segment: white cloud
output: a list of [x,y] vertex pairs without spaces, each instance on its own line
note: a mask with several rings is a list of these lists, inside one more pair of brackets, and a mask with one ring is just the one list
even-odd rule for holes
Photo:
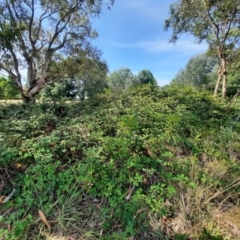
[[133,43],[127,43],[109,42],[108,44],[118,47],[123,48],[137,48],[141,49],[146,52],[159,54],[160,53],[173,51],[176,52],[180,52],[187,55],[188,54],[192,54],[206,51],[207,49],[207,44],[205,43],[198,44],[193,41],[187,40],[178,40],[176,44],[168,43],[167,41],[159,40],[154,40],[152,41],[140,41]]

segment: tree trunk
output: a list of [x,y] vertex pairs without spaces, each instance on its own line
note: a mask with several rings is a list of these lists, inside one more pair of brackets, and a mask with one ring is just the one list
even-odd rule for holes
[[38,80],[38,82],[37,80],[33,86],[29,86],[27,91],[28,92],[24,93],[23,89],[19,89],[21,96],[22,99],[24,103],[35,103],[36,101],[36,96],[41,90],[42,89],[43,89],[45,85],[45,81]]
[[226,92],[227,74],[227,65],[226,58],[225,49],[224,45],[222,45],[218,47],[218,56],[221,62],[221,66],[219,67],[218,74],[218,79],[215,88],[214,92],[214,96],[216,96],[218,91],[221,79],[223,80],[222,85],[222,98],[226,98]]
[[228,104],[228,106],[230,106],[240,93],[240,89],[237,89],[237,92],[232,98]]
[[227,75],[226,64],[226,60],[224,59],[222,59],[223,71],[223,76],[222,91],[222,98],[226,98],[226,94],[227,90],[226,88],[227,80]]
[[215,86],[214,95],[216,98],[218,91],[219,87],[222,77],[222,66],[220,66],[218,70],[218,79]]
[[22,101],[25,103],[35,103],[35,97],[34,99],[30,98],[27,94],[25,94],[22,88],[21,90],[19,90],[21,95]]
[[24,103],[31,102],[31,101],[26,95],[24,92],[24,90],[21,83],[21,79],[16,79],[15,82],[17,83],[18,87],[18,89],[20,93],[22,100]]
[[32,101],[30,102],[35,102],[36,98],[36,95],[44,88],[45,84],[45,78],[43,77],[41,78],[37,81],[36,82],[34,85],[29,87],[27,94],[29,98]]
[[34,67],[33,69],[32,59],[28,59],[28,87],[27,94],[22,98],[24,98],[24,102],[28,102],[35,103],[36,101],[36,96],[45,86],[49,64],[51,57],[51,53],[46,53],[45,60],[45,62],[39,78],[37,80],[36,77],[36,73]]

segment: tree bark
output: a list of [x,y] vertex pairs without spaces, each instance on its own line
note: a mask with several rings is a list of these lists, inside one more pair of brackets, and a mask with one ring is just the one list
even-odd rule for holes
[[222,77],[222,66],[220,66],[218,70],[218,79],[215,86],[214,95],[216,98],[218,91],[219,87]]
[[228,106],[230,106],[240,93],[240,89],[237,89],[237,92],[232,98],[228,104]]
[[227,90],[226,88],[227,78],[227,72],[226,65],[226,61],[225,59],[221,60],[223,61],[222,66],[223,64],[223,75],[222,90],[222,98],[226,98],[226,94]]
[[222,98],[226,98],[226,94],[227,90],[226,88],[227,78],[227,64],[225,52],[225,48],[222,44],[219,48],[218,46],[218,56],[221,62],[221,66],[219,67],[218,74],[218,79],[215,88],[214,92],[214,96],[217,96],[217,94],[221,80],[222,80]]

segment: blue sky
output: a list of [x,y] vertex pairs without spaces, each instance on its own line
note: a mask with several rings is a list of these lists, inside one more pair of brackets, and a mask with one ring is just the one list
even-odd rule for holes
[[158,85],[162,86],[169,83],[180,69],[184,67],[190,58],[195,55],[204,52],[207,48],[207,44],[197,44],[191,36],[187,35],[182,36],[175,45],[169,42],[172,30],[164,31],[164,22],[169,16],[169,7],[173,0],[116,0],[110,11],[105,9],[99,18],[93,19],[93,27],[99,33],[99,37],[91,43],[102,50],[103,54],[102,58],[107,61],[110,72],[117,70],[123,67],[129,67],[134,74],[138,74],[141,69],[149,69],[153,74],[158,82]]

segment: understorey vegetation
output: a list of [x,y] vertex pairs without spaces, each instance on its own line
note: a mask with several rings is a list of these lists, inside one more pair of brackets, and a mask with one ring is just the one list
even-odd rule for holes
[[235,100],[230,106],[225,101],[204,91],[199,91],[191,87],[176,88],[172,87],[162,90],[153,85],[143,85],[118,94],[107,92],[81,102],[53,102],[30,104],[0,104],[0,239],[20,240],[53,239],[107,239],[178,239],[239,239],[240,233],[240,177],[240,109]]

